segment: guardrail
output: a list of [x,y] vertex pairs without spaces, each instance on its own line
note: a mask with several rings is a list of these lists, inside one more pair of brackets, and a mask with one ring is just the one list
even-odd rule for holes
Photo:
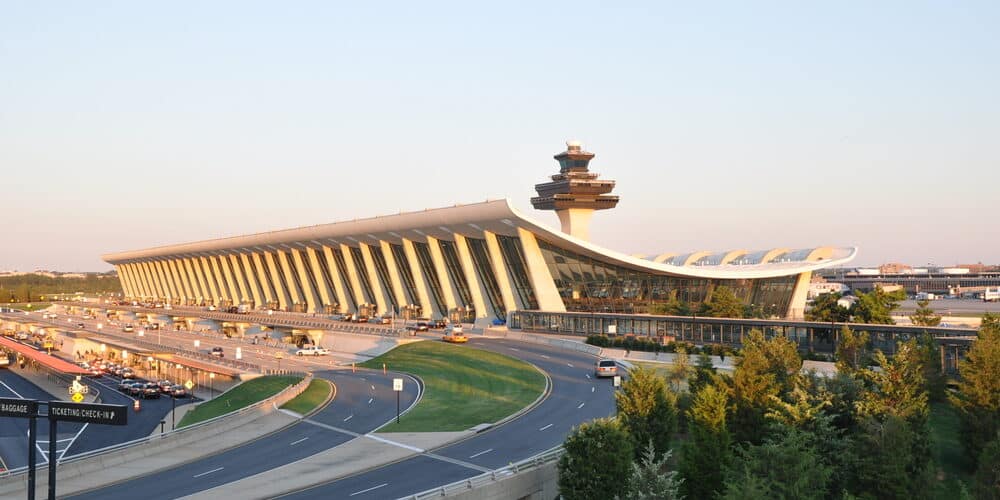
[[[308,373],[299,383],[287,387],[278,393],[266,399],[234,411],[194,424],[169,431],[93,450],[57,460],[57,465],[71,464],[140,446],[163,443],[169,445],[166,441],[175,441],[177,445],[182,445],[181,440],[186,436],[196,435],[201,431],[224,420],[231,420],[237,417],[257,412],[272,405],[276,408],[297,396],[306,389],[314,377]],[[0,478],[6,478],[27,473],[27,466],[0,472]]]
[[579,341],[559,338],[549,337],[542,335],[536,335],[524,332],[518,332],[508,331],[505,337],[526,342],[548,345],[566,350],[588,353],[596,356],[601,354],[602,350],[600,347],[590,345]]
[[453,494],[478,488],[512,476],[516,474],[528,471],[558,460],[565,452],[561,445],[534,456],[495,470],[472,477],[401,498],[407,500],[421,500],[444,497]]

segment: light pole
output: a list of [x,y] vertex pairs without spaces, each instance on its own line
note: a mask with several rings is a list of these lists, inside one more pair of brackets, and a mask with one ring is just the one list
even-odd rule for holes
[[211,373],[209,374],[210,390],[210,399],[214,399],[214,383],[215,373]]

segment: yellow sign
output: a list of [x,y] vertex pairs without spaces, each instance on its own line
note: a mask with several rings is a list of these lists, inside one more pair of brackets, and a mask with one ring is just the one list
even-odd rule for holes
[[84,399],[84,397],[82,393],[74,393],[71,398],[73,402],[77,403],[81,403]]
[[184,385],[187,390],[192,390],[195,385],[191,380],[187,380]]

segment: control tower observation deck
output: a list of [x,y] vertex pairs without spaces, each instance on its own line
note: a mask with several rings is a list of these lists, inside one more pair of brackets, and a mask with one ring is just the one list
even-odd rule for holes
[[619,200],[619,196],[607,194],[615,188],[615,180],[598,180],[599,174],[588,171],[589,161],[594,158],[594,154],[583,150],[581,144],[576,141],[568,141],[566,151],[554,156],[560,165],[560,173],[551,176],[551,181],[535,185],[538,196],[531,198],[532,205],[538,210],[554,210],[560,220],[563,232],[584,240],[589,240],[589,222],[594,211],[614,208]]

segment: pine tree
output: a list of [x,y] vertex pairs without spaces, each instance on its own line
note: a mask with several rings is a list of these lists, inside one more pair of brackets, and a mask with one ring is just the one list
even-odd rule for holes
[[672,455],[670,449],[659,459],[651,441],[646,447],[639,461],[632,464],[632,472],[628,480],[626,492],[622,500],[672,500],[681,498],[679,488],[683,480],[679,479],[677,471],[667,471],[666,465]]
[[838,371],[847,372],[853,372],[869,365],[871,361],[871,357],[869,339],[869,333],[865,331],[856,332],[845,325],[840,329],[840,338],[836,350],[836,366]]
[[959,410],[962,421],[962,437],[968,456],[979,457],[986,443],[990,442],[1000,429],[1000,315],[986,314],[983,318],[977,339],[971,346],[963,361],[958,364],[960,377],[957,392],[948,396],[952,403]]
[[818,296],[814,299],[810,309],[805,312],[805,317],[808,321],[827,322],[847,322],[850,318],[850,310],[840,305],[838,301],[843,297],[840,293],[827,293]]
[[929,307],[930,300],[925,299],[917,301],[917,307],[914,314],[909,317],[912,323],[919,326],[937,326],[940,324],[942,317],[934,313],[934,310]]
[[729,462],[730,454],[730,437],[726,422],[728,399],[726,390],[715,385],[708,385],[697,393],[688,412],[688,439],[683,446],[679,466],[680,474],[684,482],[680,485],[685,497],[693,499],[713,498],[722,487],[722,467]]
[[850,309],[853,320],[860,323],[879,324],[896,324],[891,316],[892,312],[899,307],[899,302],[905,299],[905,293],[902,289],[891,292],[886,292],[881,288],[876,288],[868,293],[858,292],[856,301]]
[[782,337],[765,340],[762,333],[754,330],[745,338],[742,354],[732,378],[732,389],[735,409],[733,414],[732,429],[737,442],[747,441],[756,444],[761,443],[766,431],[765,414],[773,404],[773,400],[791,389],[793,379],[801,368],[802,362],[793,343]]
[[562,497],[568,500],[588,500],[596,498],[613,498],[624,493],[625,483],[623,479],[629,476],[633,454],[632,442],[627,433],[616,421],[609,419],[598,419],[589,423],[585,423],[571,431],[564,444],[565,452],[558,462],[558,483]]
[[658,454],[666,453],[670,445],[670,440],[676,431],[677,415],[677,394],[669,390],[663,378],[658,376],[652,369],[637,366],[629,370],[629,376],[622,384],[621,389],[615,393],[618,420],[628,433],[637,452],[641,450],[642,443],[652,443]]
[[735,500],[758,496],[762,490],[767,493],[765,498],[794,500],[803,499],[822,499],[826,497],[827,489],[833,470],[822,458],[816,449],[809,434],[796,429],[782,426],[780,430],[774,433],[762,444],[738,447],[731,466],[726,469],[724,499]]
[[704,316],[726,318],[742,318],[745,310],[742,300],[737,297],[731,288],[724,286],[717,286],[711,293],[710,297],[702,306],[701,314]]

